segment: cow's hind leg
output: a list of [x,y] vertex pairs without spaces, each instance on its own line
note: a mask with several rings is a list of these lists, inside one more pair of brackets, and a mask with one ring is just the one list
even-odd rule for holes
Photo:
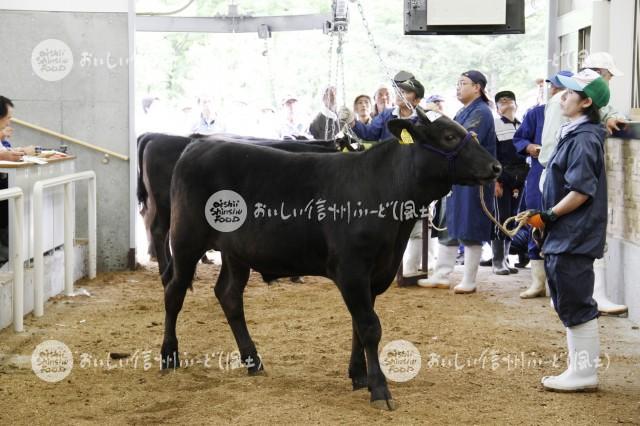
[[188,241],[176,242],[174,240],[173,246],[175,254],[171,260],[173,270],[170,279],[164,289],[165,311],[165,327],[164,338],[161,351],[162,363],[162,369],[174,368],[178,368],[180,365],[178,353],[178,341],[176,335],[176,323],[179,312],[182,308],[186,292],[191,285],[197,263],[204,251],[204,247],[199,249],[192,239]]
[[243,293],[248,280],[250,271],[249,267],[233,260],[223,252],[222,257],[222,267],[214,290],[216,296],[219,301],[231,328],[238,346],[243,364],[248,367],[248,373],[251,375],[259,374],[263,369],[263,365],[257,353],[256,347],[249,334],[246,323],[243,305]]
[[366,353],[367,382],[371,395],[371,405],[376,408],[389,410],[393,410],[398,407],[392,398],[384,375],[381,370],[378,355],[378,348],[382,333],[380,321],[374,310],[374,300],[371,293],[370,282],[365,273],[350,265],[347,272],[339,274],[338,282],[342,295],[355,323],[355,330]]

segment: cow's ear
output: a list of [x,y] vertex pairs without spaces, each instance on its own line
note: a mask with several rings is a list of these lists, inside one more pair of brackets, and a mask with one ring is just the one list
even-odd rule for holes
[[406,144],[412,144],[415,136],[415,132],[413,123],[411,121],[403,119],[393,119],[388,122],[388,129],[401,143]]

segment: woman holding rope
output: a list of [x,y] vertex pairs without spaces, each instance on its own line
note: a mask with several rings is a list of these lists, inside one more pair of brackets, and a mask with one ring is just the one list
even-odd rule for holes
[[545,237],[542,247],[545,269],[555,309],[566,328],[569,357],[567,370],[558,376],[543,377],[542,384],[545,390],[571,392],[596,390],[598,383],[597,368],[599,361],[599,334],[597,305],[593,298],[594,282],[593,261],[603,256],[606,236],[607,212],[607,189],[604,153],[604,139],[607,132],[600,122],[599,108],[606,106],[609,100],[609,88],[601,76],[593,70],[586,69],[571,77],[558,75],[560,82],[568,89],[562,98],[561,105],[563,113],[570,120],[560,128],[557,138],[559,142],[547,166],[547,173],[543,188],[542,211],[530,217],[529,224],[544,231]]

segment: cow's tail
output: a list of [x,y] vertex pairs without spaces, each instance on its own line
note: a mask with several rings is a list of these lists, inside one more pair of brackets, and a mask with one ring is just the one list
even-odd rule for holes
[[171,255],[170,246],[170,232],[166,235],[164,243],[165,257],[167,261],[166,267],[165,267],[164,271],[161,271],[161,277],[163,285],[165,288],[171,280],[173,276],[173,260]]
[[143,133],[138,137],[137,142],[138,166],[137,192],[137,197],[138,201],[142,206],[142,210],[145,211],[147,207],[147,203],[148,193],[143,180],[143,168],[144,152],[148,143],[152,140],[150,133]]

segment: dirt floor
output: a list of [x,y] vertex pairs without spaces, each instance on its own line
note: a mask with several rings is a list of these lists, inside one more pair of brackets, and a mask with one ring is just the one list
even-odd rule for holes
[[[189,292],[177,326],[182,360],[191,359],[192,365],[167,374],[160,373],[158,357],[163,334],[163,295],[156,269],[102,275],[92,282],[81,282],[75,287],[87,290],[91,296],[57,297],[46,304],[44,318],[26,317],[24,333],[16,334],[8,328],[0,333],[0,424],[284,424],[365,423],[426,424],[640,424],[640,330],[626,318],[600,318],[602,349],[606,365],[600,373],[600,392],[588,394],[561,394],[544,392],[539,384],[541,376],[563,371],[565,356],[564,330],[545,298],[523,301],[517,297],[530,278],[529,269],[508,277],[493,276],[488,268],[481,268],[478,294],[465,296],[448,291],[393,287],[378,300],[376,307],[383,325],[383,344],[400,338],[414,343],[422,355],[422,367],[416,378],[404,383],[390,383],[390,389],[400,408],[391,413],[370,408],[368,391],[353,392],[346,372],[350,352],[351,320],[334,285],[326,279],[306,277],[304,284],[279,283],[268,287],[253,274],[244,298],[249,328],[266,365],[267,376],[251,377],[226,360],[237,347],[212,290],[218,266],[200,265],[193,292]],[[70,375],[59,383],[48,383],[36,377],[31,368],[31,355],[37,344],[49,339],[60,340],[72,350],[74,365]],[[130,354],[126,360],[108,360],[110,353]]]

